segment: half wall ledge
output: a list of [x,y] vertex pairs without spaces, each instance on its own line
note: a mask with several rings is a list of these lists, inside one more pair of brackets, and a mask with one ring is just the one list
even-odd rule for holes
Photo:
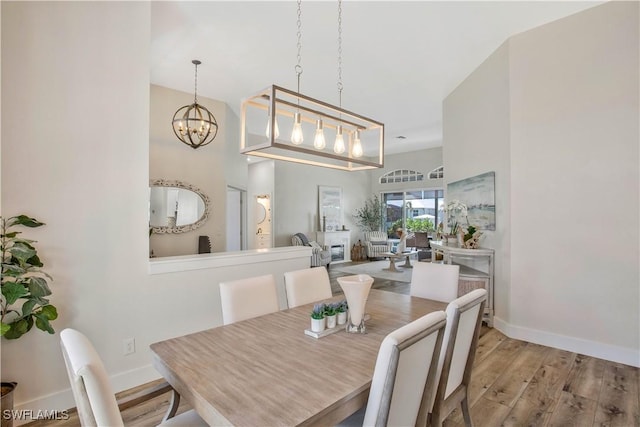
[[246,250],[239,251],[189,255],[168,257],[153,258],[149,260],[149,275],[180,272],[203,269],[216,268],[285,260],[300,258],[307,258],[311,257],[311,247],[297,246]]

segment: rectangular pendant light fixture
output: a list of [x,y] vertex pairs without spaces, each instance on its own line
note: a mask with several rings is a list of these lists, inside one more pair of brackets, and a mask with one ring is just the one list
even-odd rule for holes
[[287,89],[274,85],[242,101],[241,113],[241,140],[240,153],[273,159],[348,171],[366,170],[383,167],[384,143],[384,124],[329,104]]

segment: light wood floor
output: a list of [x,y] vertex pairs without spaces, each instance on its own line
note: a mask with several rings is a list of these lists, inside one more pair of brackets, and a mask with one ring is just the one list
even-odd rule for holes
[[[470,390],[471,415],[476,427],[511,426],[618,426],[623,427],[640,426],[640,369],[587,356],[529,343],[508,338],[495,329],[483,328],[474,365]],[[168,405],[168,394],[122,413],[126,425],[134,427],[155,426],[160,422]],[[375,287],[400,293],[408,293],[408,283],[376,280]],[[71,420],[63,421],[42,421],[28,424],[34,426],[72,427],[80,425],[76,415],[72,414]],[[464,426],[460,411],[456,410],[445,422],[445,426]],[[340,291],[334,279],[343,273],[330,272],[335,294]],[[189,409],[187,405],[183,403],[179,412]],[[142,386],[122,394],[138,391]]]

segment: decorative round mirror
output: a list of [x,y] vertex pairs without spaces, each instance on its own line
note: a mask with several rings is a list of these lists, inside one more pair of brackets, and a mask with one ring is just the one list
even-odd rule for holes
[[257,207],[257,224],[261,224],[266,219],[266,215],[267,213],[264,205],[258,202]]
[[194,230],[203,225],[208,218],[210,210],[210,200],[201,190],[194,186],[177,180],[168,180],[158,179],[150,181],[149,227],[157,234],[174,233],[182,233]]

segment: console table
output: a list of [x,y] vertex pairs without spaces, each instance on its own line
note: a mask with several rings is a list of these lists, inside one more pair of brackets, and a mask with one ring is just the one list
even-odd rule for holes
[[[438,253],[442,254],[444,263],[451,264],[455,264],[460,266],[458,296],[463,295],[475,289],[483,288],[487,290],[488,294],[488,298],[483,318],[487,322],[488,326],[493,327],[493,320],[494,310],[493,301],[494,279],[494,250],[489,248],[469,249],[446,245],[441,241],[431,241],[430,245],[433,253],[432,260],[435,260],[435,254]],[[484,262],[486,268],[481,270],[467,266],[458,262],[464,260],[471,260],[476,265],[475,261]]]

